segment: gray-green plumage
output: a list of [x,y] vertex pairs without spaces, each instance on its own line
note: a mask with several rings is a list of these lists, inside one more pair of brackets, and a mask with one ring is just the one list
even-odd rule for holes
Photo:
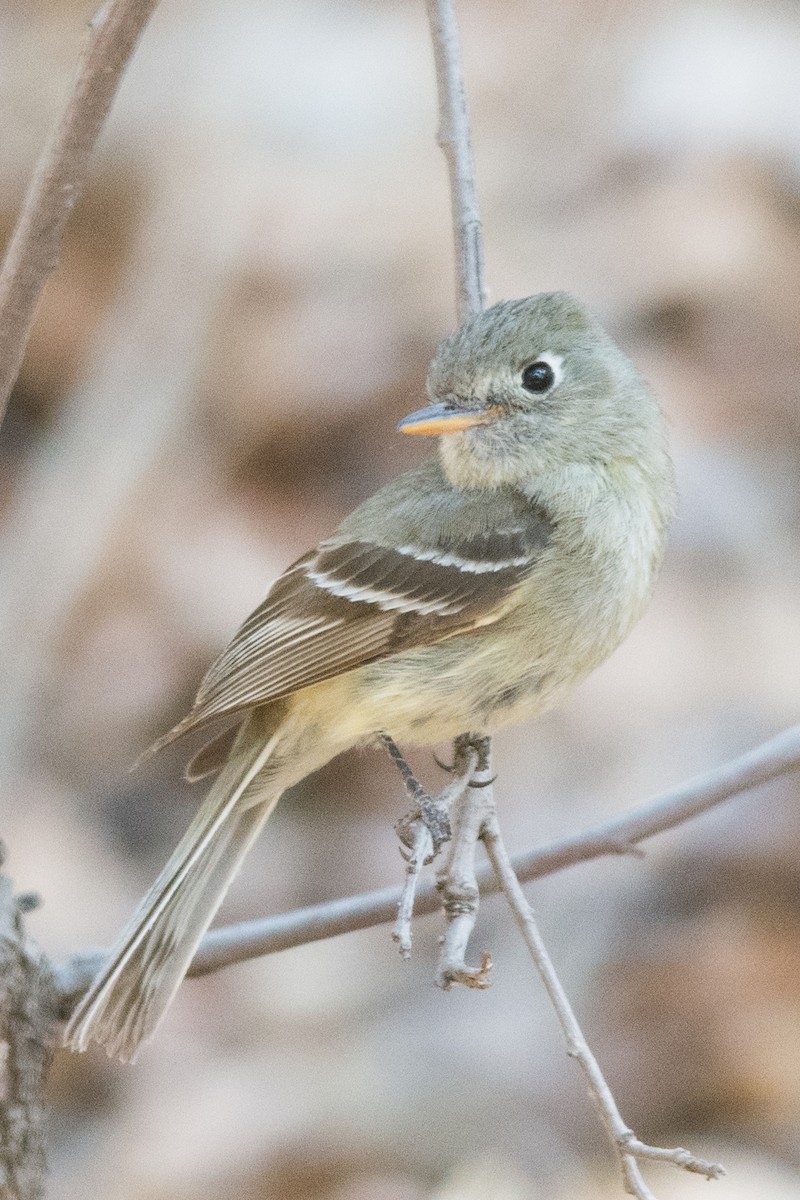
[[197,771],[225,767],[195,820],[69,1023],[67,1043],[82,1050],[92,1038],[126,1059],[153,1032],[237,868],[282,791],[344,749],[385,730],[401,743],[442,741],[468,729],[490,730],[546,710],[615,648],[641,614],[652,590],[673,505],[673,478],[659,406],[635,368],[580,304],[562,292],[502,303],[469,320],[439,347],[428,375],[429,408],[407,419],[404,429],[441,432],[438,457],[394,481],[358,508],[330,537],[286,571],[207,673],[190,714],[157,745],[222,718],[244,720],[238,736],[213,742],[194,764]]

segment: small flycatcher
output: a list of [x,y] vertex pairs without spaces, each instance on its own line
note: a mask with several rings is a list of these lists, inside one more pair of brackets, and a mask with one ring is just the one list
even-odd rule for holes
[[467,321],[439,346],[427,379],[429,404],[400,423],[404,433],[440,436],[437,456],[389,484],[352,513],[332,535],[286,570],[205,676],[191,712],[153,748],[224,718],[239,725],[208,744],[189,766],[190,778],[219,771],[206,801],[77,1008],[66,1031],[66,1044],[82,1051],[92,1039],[128,1060],[160,1022],[240,863],[284,791],[343,751],[382,732],[407,745],[439,742],[469,730],[488,732],[547,710],[612,652],[642,614],[654,584],[674,503],[673,474],[660,407],[633,365],[578,302],[561,292],[498,304]]

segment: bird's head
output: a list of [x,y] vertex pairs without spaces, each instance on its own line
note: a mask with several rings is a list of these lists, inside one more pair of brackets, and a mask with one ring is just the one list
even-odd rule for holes
[[619,459],[647,461],[665,455],[663,419],[658,404],[635,367],[579,302],[560,291],[500,303],[471,318],[439,345],[429,371],[427,385],[430,405],[406,418],[398,427],[405,433],[440,435],[443,464],[453,483],[462,486],[526,485],[542,474],[576,466],[608,465]]

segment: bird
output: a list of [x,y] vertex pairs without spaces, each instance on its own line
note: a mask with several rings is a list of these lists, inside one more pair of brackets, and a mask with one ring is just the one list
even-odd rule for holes
[[648,606],[675,506],[674,475],[662,409],[642,375],[583,304],[563,291],[499,302],[465,320],[436,349],[427,377],[427,404],[399,423],[401,433],[438,438],[437,452],[359,505],[332,534],[286,569],[205,675],[190,712],[151,749],[224,720],[234,727],[216,734],[188,765],[189,779],[217,773],[206,800],[78,1005],[65,1030],[65,1045],[80,1051],[96,1040],[112,1055],[129,1061],[156,1030],[243,859],[284,791],[343,751],[385,735],[408,746],[437,744],[469,730],[489,733],[548,711],[619,645]]

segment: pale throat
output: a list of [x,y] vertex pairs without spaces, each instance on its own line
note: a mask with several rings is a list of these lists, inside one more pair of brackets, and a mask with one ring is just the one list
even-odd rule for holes
[[438,448],[443,470],[450,483],[461,490],[492,490],[506,486],[524,488],[537,473],[537,464],[533,461],[536,456],[527,451],[523,453],[520,447],[492,436],[488,428],[479,427],[440,436]]

